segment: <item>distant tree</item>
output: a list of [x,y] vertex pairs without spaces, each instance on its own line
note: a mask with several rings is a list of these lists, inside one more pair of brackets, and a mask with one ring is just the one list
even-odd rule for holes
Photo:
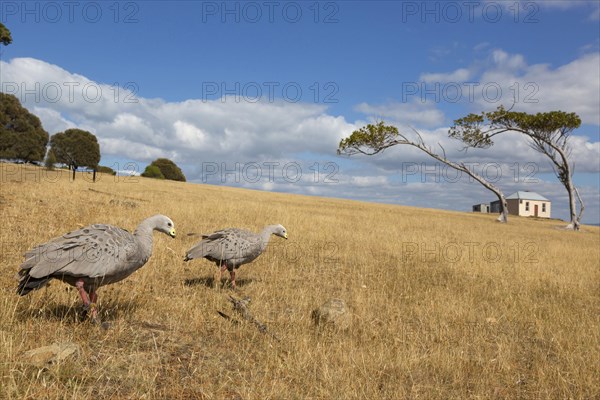
[[141,175],[143,177],[153,178],[160,179],[165,179],[165,178],[161,171],[159,167],[151,164],[146,167],[144,171]]
[[442,154],[436,153],[430,146],[426,145],[419,133],[415,131],[417,138],[416,140],[410,140],[406,135],[399,133],[397,128],[393,126],[387,126],[381,121],[375,125],[370,124],[353,132],[350,136],[341,140],[338,149],[338,154],[352,155],[357,154],[374,155],[381,152],[390,147],[398,145],[408,145],[416,148],[424,152],[433,158],[457,170],[465,173],[474,179],[496,195],[500,201],[501,211],[498,221],[504,223],[508,222],[508,211],[507,202],[503,193],[499,188],[478,174],[462,162],[455,162],[447,159],[444,149],[440,146],[442,150]]
[[43,129],[42,125],[38,117],[32,114],[22,106],[18,98],[13,95],[9,94],[0,93],[0,158],[18,159],[30,162],[35,161],[43,161],[45,154],[49,136],[47,132]]
[[6,46],[12,43],[12,39],[10,31],[6,26],[1,23],[0,24],[0,43],[1,43]]
[[54,152],[57,162],[63,163],[69,165],[73,168],[73,180],[75,177],[75,169],[80,166],[85,166],[96,171],[100,158],[100,148],[96,137],[88,131],[77,129],[69,129],[64,132],[57,133],[51,137],[51,147],[50,151]]
[[164,158],[160,158],[153,161],[150,165],[157,166],[165,179],[185,182],[186,179],[181,169],[172,161],[168,159]]
[[113,176],[117,174],[112,168],[105,166],[100,166],[100,164],[97,168],[97,172],[113,175]]
[[[456,121],[450,132],[451,136],[460,140],[468,147],[477,148],[490,148],[493,144],[493,136],[509,131],[519,132],[527,137],[530,145],[533,149],[549,158],[555,174],[567,191],[569,197],[570,215],[570,222],[565,229],[579,230],[584,204],[572,179],[574,171],[574,163],[570,160],[571,150],[569,140],[572,132],[581,125],[581,120],[577,114],[560,111],[555,111],[533,114],[508,110],[501,106],[495,111],[469,115]],[[577,214],[575,197],[579,200],[580,207],[579,214]]]
[[50,149],[47,153],[45,160],[45,166],[47,170],[52,170],[54,169],[54,165],[57,163],[56,156],[55,156],[53,151],[51,150]]

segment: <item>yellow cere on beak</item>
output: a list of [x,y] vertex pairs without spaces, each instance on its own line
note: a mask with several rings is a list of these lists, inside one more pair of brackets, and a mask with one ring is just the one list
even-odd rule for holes
[[288,236],[287,231],[284,235],[284,238],[287,239],[288,239]]
[[174,228],[170,230],[169,235],[173,238],[177,237],[176,236],[176,233]]

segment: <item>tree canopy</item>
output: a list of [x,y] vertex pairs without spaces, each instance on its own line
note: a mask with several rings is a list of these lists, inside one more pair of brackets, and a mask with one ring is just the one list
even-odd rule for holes
[[12,43],[12,39],[11,34],[9,30],[6,26],[1,23],[0,24],[0,43],[4,44],[6,46]]
[[455,120],[454,124],[449,133],[450,137],[461,140],[467,147],[486,148],[493,146],[493,137],[507,131],[517,131],[525,134],[534,140],[540,140],[544,142],[556,141],[560,137],[563,143],[567,140],[573,130],[580,127],[582,121],[577,114],[560,111],[555,111],[533,114],[522,112],[508,111],[501,106],[494,111],[477,114],[470,114],[463,118]]
[[369,124],[355,131],[348,137],[341,140],[337,152],[340,154],[353,155],[359,153],[369,155],[374,155],[392,146],[399,144],[398,140],[399,134],[398,130],[395,126],[387,125],[382,121],[375,124]]
[[43,161],[45,154],[49,136],[47,132],[43,129],[42,125],[38,117],[32,114],[22,106],[18,98],[13,95],[9,94],[0,93],[0,158],[19,159],[26,161]]
[[[142,176],[149,177],[179,181],[185,182],[186,179],[181,169],[172,161],[168,159],[164,158],[160,158],[153,161],[145,170]],[[159,175],[155,169],[149,167],[156,167],[160,173]]]
[[113,175],[113,176],[117,174],[113,169],[107,166],[103,166],[99,165],[97,168],[97,172]]
[[155,165],[151,165],[153,164],[147,166],[141,176],[151,178],[161,179],[165,179],[165,178],[160,169]]
[[78,129],[69,129],[64,132],[59,132],[52,136],[51,141],[51,150],[55,155],[57,162],[77,166],[86,166],[90,168],[96,169],[100,160],[100,148],[96,137],[90,132]]

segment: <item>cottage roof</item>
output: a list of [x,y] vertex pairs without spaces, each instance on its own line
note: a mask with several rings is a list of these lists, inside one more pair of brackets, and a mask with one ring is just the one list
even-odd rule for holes
[[505,198],[508,199],[517,199],[528,200],[547,201],[549,202],[550,200],[539,194],[534,192],[524,191],[518,191]]

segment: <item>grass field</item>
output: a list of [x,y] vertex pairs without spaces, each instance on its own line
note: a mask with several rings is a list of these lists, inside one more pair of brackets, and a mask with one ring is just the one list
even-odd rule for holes
[[[600,399],[600,229],[586,226],[578,233],[559,230],[566,223],[512,217],[507,225],[494,223],[494,216],[423,209],[136,178],[101,176],[96,184],[80,174],[73,183],[66,172],[47,172],[39,168],[0,164],[0,246],[0,399],[166,398],[171,399]],[[111,223],[132,231],[141,220],[159,212],[174,219],[178,234],[176,240],[155,232],[154,253],[149,262],[125,281],[99,289],[100,317],[112,324],[108,330],[77,319],[80,299],[76,291],[58,280],[26,297],[16,296],[16,273],[25,251],[52,238],[93,222]],[[253,263],[241,267],[237,272],[238,290],[212,287],[216,267],[204,259],[183,263],[184,252],[198,240],[185,234],[235,226],[256,230],[273,223],[282,223],[290,233],[288,242],[274,236],[265,254]],[[344,298],[352,313],[352,326],[346,331],[314,328],[310,311],[332,297]],[[43,368],[31,364],[23,355],[28,350],[63,341],[80,345],[79,355]],[[218,315],[217,310],[234,316],[227,295],[250,296],[250,310],[280,341],[258,331],[254,325],[243,321],[237,324]]]

